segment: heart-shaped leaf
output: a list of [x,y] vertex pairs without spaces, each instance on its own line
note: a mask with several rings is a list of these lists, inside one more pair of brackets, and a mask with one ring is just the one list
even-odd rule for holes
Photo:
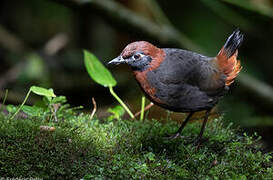
[[114,87],[117,83],[108,69],[98,60],[96,56],[89,52],[85,50],[84,51],[84,62],[88,73],[93,80],[99,84],[104,86],[107,87]]

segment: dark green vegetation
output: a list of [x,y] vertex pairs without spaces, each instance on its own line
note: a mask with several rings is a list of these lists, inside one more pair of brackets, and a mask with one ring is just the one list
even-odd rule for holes
[[[177,140],[165,140],[163,137],[177,130],[178,125],[169,120],[165,125],[153,120],[146,120],[142,122],[135,120],[113,120],[107,119],[99,120],[95,118],[91,120],[89,115],[76,112],[67,105],[62,105],[58,110],[54,118],[50,111],[41,111],[39,116],[34,115],[23,118],[21,113],[14,119],[8,120],[9,115],[1,113],[0,118],[0,175],[8,177],[38,177],[48,179],[73,179],[77,178],[92,179],[103,179],[107,178],[118,179],[167,179],[192,178],[201,179],[214,177],[219,178],[246,179],[268,179],[273,177],[272,161],[270,155],[262,153],[255,137],[249,137],[227,127],[223,127],[221,118],[212,120],[208,124],[205,134],[205,140],[199,148],[189,143],[198,133],[200,129],[200,123],[196,122],[188,125],[184,132],[185,138]],[[56,127],[55,131],[40,130],[41,125]]]

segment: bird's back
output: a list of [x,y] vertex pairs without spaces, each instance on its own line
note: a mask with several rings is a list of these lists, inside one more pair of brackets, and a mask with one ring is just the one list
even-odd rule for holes
[[198,111],[211,108],[217,103],[218,99],[221,95],[225,88],[224,81],[217,84],[218,88],[214,82],[214,87],[210,87],[212,83],[210,77],[212,73],[217,70],[211,65],[211,58],[189,51],[184,50],[180,49],[163,49],[166,55],[164,60],[158,68],[151,71],[147,73],[147,79],[150,85],[155,88],[155,96],[162,102],[154,102],[159,105],[170,110],[175,111],[185,112]]

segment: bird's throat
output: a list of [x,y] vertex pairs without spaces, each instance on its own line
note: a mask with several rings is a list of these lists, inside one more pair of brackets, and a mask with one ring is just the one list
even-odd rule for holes
[[162,103],[156,96],[156,89],[152,87],[151,87],[150,83],[147,78],[147,74],[148,70],[144,71],[133,71],[135,78],[137,81],[142,90],[145,94],[152,102],[157,103]]

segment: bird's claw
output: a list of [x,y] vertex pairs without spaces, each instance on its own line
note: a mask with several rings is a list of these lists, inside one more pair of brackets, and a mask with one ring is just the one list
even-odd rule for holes
[[194,139],[192,144],[195,146],[200,146],[201,142],[201,138],[199,137],[198,137]]

